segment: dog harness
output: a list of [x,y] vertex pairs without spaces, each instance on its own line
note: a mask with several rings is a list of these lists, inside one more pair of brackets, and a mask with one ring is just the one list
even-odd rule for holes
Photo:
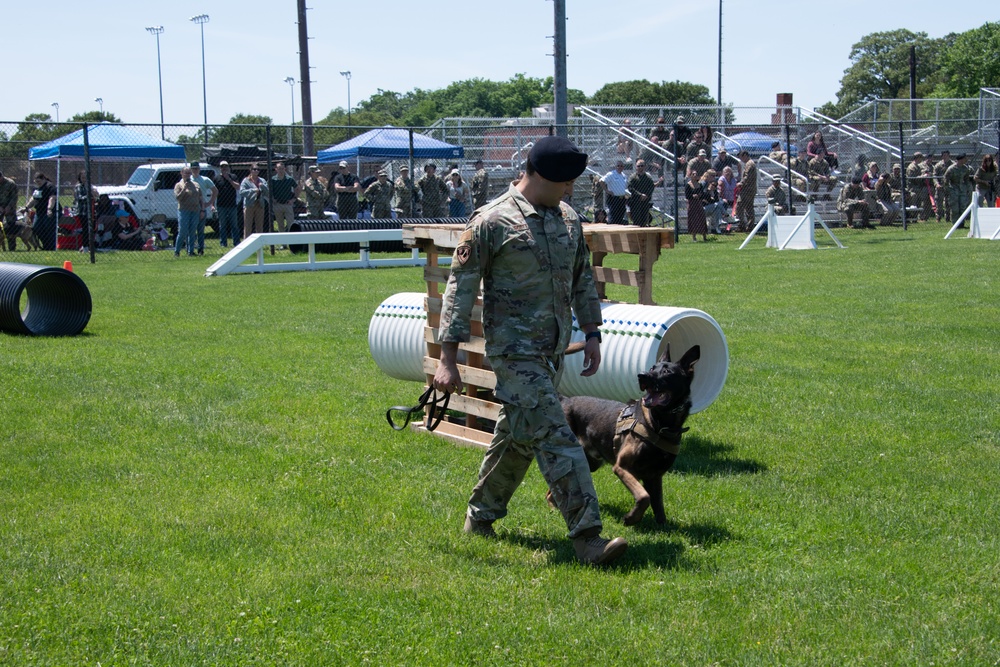
[[645,442],[665,452],[675,455],[679,454],[681,436],[690,428],[672,429],[666,427],[654,432],[649,425],[643,411],[636,402],[632,401],[625,405],[617,420],[613,445],[616,456],[620,450],[628,434],[633,434]]

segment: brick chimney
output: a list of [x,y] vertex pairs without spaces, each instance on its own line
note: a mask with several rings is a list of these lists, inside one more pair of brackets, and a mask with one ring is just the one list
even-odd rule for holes
[[793,93],[778,93],[776,96],[776,113],[772,115],[772,125],[794,124],[796,121],[795,113],[792,107],[793,103]]

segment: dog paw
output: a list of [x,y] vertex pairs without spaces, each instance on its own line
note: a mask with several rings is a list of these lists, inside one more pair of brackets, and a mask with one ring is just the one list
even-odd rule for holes
[[635,525],[639,523],[642,517],[643,513],[641,512],[637,512],[633,510],[626,514],[623,518],[623,524],[627,526],[631,526]]

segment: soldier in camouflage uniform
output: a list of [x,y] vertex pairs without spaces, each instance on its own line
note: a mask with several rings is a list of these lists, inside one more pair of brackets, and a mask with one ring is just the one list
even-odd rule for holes
[[919,221],[927,221],[932,213],[930,195],[928,189],[928,182],[924,175],[924,154],[915,151],[911,163],[907,165],[906,171],[907,185],[907,206],[920,208],[918,215]]
[[757,193],[758,183],[758,170],[755,162],[751,159],[748,151],[742,149],[738,155],[743,165],[742,177],[738,185],[739,189],[737,200],[736,214],[739,221],[738,231],[750,231],[756,223],[754,208],[754,201]]
[[941,153],[941,159],[938,163],[934,165],[933,171],[935,190],[936,218],[939,222],[943,219],[952,220],[948,195],[948,189],[944,180],[944,176],[947,170],[954,162],[951,160],[950,151],[944,149]]
[[[950,222],[954,223],[959,219],[971,202],[972,190],[972,171],[966,164],[967,155],[963,153],[956,156],[955,161],[947,170],[944,175],[944,180],[948,190],[948,198],[950,205],[951,218]],[[965,226],[964,221],[961,227]]]
[[485,168],[482,160],[477,160],[474,165],[477,171],[475,173],[472,180],[471,186],[473,201],[473,210],[480,208],[487,203],[489,196],[489,175]]
[[416,195],[416,187],[409,175],[409,168],[405,165],[400,167],[400,176],[396,179],[394,184],[395,200],[395,209],[399,218],[410,218],[414,217],[414,199]]
[[16,210],[19,197],[17,185],[14,180],[5,176],[0,170],[0,250],[4,249],[4,239],[5,235],[11,251],[16,250],[16,239],[17,227]]
[[321,172],[320,168],[316,166],[309,167],[309,176],[303,184],[308,211],[308,215],[310,219],[324,219],[326,216],[324,210],[325,205],[329,196],[329,192],[326,184],[321,176]]
[[507,504],[535,458],[567,526],[579,560],[595,565],[613,561],[628,547],[624,539],[606,540],[599,536],[602,528],[598,503],[586,456],[567,423],[556,390],[573,327],[571,307],[586,338],[583,376],[594,375],[600,364],[600,336],[601,312],[580,222],[572,208],[561,201],[585,167],[587,157],[565,138],[552,135],[538,140],[529,154],[524,178],[472,216],[455,251],[443,300],[439,332],[441,358],[432,383],[438,391],[461,391],[462,382],[456,362],[459,341],[470,340],[470,316],[483,281],[482,317],[488,358],[496,377],[495,395],[502,405],[492,442],[487,451],[467,509],[465,532],[494,537],[493,522],[507,515]]
[[427,218],[445,217],[445,205],[448,200],[448,191],[446,183],[436,175],[436,164],[428,163],[425,167],[425,174],[417,181],[416,186],[420,193],[422,205],[422,217]]
[[773,204],[776,215],[784,216],[788,214],[787,204],[788,200],[786,191],[781,187],[782,177],[776,174],[772,176],[772,185],[766,190],[765,195],[767,202]]
[[372,218],[377,219],[390,219],[392,210],[391,203],[395,189],[393,183],[389,181],[387,172],[380,169],[377,173],[377,180],[370,185],[365,191],[365,198],[371,204]]

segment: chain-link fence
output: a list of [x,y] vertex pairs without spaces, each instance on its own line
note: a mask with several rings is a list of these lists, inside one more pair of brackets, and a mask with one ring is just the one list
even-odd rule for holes
[[[33,122],[0,123],[0,206],[6,223],[2,259],[59,264],[73,252],[95,262],[127,257],[153,259],[188,253],[221,256],[247,233],[284,230],[298,220],[461,218],[504,191],[517,176],[537,139],[562,131],[590,156],[590,164],[574,190],[572,204],[588,220],[689,227],[690,218],[712,231],[747,230],[772,202],[792,210],[811,198],[823,219],[834,224],[849,220],[841,192],[858,177],[871,215],[885,220],[885,204],[897,206],[887,224],[951,215],[940,153],[963,154],[973,175],[985,155],[998,152],[1000,95],[985,90],[978,100],[886,101],[865,106],[838,122],[797,107],[758,108],[723,106],[647,107],[583,107],[564,129],[543,118],[446,118],[427,128],[314,127],[315,155],[303,156],[303,128],[271,125],[178,126]],[[869,174],[873,162],[878,173],[887,173],[888,199],[881,203]],[[933,156],[910,168],[915,152]]]

